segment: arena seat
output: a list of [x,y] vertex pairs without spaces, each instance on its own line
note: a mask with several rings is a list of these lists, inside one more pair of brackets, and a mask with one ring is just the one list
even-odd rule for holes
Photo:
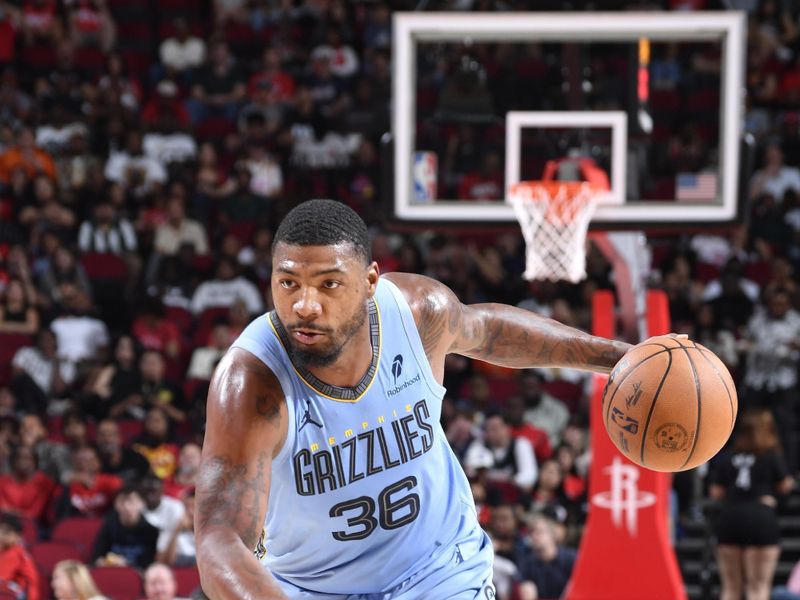
[[0,333],[0,385],[8,385],[11,379],[11,361],[18,350],[23,347],[33,345],[34,341],[33,337],[27,334],[13,333]]
[[47,541],[45,542],[38,542],[30,547],[30,553],[44,581],[49,581],[54,568],[57,563],[63,560],[74,560],[81,561],[82,559],[80,550],[74,545],[69,543]]
[[116,600],[136,600],[141,596],[142,590],[142,581],[140,575],[137,570],[129,567],[92,567],[90,570],[91,575],[100,591],[105,595]]
[[200,587],[200,580],[199,573],[196,567],[173,567],[173,572],[175,577],[177,589],[175,595],[183,597],[191,597],[194,591]]
[[90,562],[93,544],[99,530],[102,524],[102,520],[97,518],[75,517],[68,517],[58,522],[54,527],[51,536],[51,542],[60,542],[73,545],[78,549],[84,562]]

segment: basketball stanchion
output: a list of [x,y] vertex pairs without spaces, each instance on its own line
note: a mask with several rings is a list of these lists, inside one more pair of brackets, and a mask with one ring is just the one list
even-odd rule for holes
[[[687,598],[676,558],[670,543],[668,521],[671,475],[639,467],[624,458],[612,442],[605,428],[601,413],[603,391],[608,377],[604,375],[594,375],[590,422],[592,450],[592,461],[589,479],[589,513],[571,580],[564,596],[565,600],[683,600]],[[593,300],[593,334],[615,338],[614,298],[610,291],[597,291]],[[648,335],[660,335],[669,332],[669,320],[667,304],[661,291],[649,291],[648,296]]]

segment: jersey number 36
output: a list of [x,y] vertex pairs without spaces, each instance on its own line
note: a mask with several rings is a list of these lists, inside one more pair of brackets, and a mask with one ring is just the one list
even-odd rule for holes
[[[340,541],[352,541],[364,539],[370,535],[378,525],[385,530],[392,530],[403,526],[415,520],[419,514],[420,506],[420,499],[418,494],[411,492],[417,485],[417,479],[413,476],[409,476],[388,486],[381,491],[377,498],[377,508],[376,502],[372,497],[364,496],[336,504],[331,508],[329,513],[331,517],[342,517],[352,510],[358,513],[347,518],[348,531],[332,531],[333,538]],[[398,497],[404,491],[410,492]]]

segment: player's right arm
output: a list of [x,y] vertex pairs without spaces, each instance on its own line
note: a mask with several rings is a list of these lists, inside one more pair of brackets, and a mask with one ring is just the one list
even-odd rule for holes
[[285,401],[280,384],[274,374],[257,358],[245,350],[234,348],[227,353],[218,366],[211,383],[207,404],[207,422],[201,464],[196,488],[195,530],[197,549],[197,561],[204,593],[211,600],[263,600],[286,599],[276,582],[255,557],[253,552],[260,536],[267,508],[272,460],[284,441],[287,424]]

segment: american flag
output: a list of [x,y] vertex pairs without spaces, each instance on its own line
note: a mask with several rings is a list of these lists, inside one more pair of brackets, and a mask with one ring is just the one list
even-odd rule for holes
[[717,174],[713,172],[702,172],[700,173],[678,173],[676,176],[676,195],[678,201],[693,201],[712,200],[716,199],[717,183]]

